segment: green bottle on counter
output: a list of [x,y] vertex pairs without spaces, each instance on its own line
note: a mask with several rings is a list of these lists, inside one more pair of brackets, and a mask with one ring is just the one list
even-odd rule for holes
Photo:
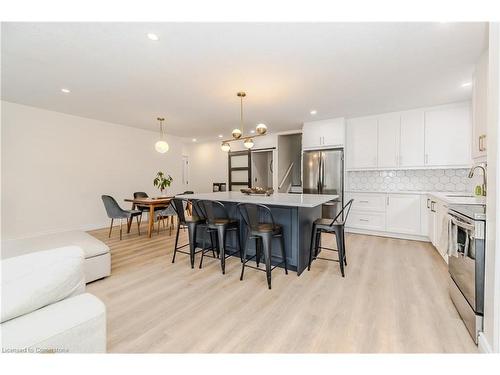
[[481,185],[477,185],[475,188],[475,195],[478,196],[482,196],[482,189]]

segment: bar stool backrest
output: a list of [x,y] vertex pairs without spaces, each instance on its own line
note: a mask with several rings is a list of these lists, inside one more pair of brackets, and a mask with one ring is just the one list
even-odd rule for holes
[[186,225],[185,207],[186,207],[189,202],[187,199],[181,198],[176,198],[174,197],[171,201],[171,205],[174,209],[179,219],[180,224],[185,225]]
[[237,206],[240,213],[246,225],[250,228],[256,228],[263,224],[271,224],[274,228],[274,219],[272,214],[270,208],[266,206],[261,204],[247,203],[239,203]]
[[197,203],[200,213],[204,219],[206,219],[209,224],[215,223],[216,219],[228,219],[229,217],[227,210],[223,203],[218,201],[212,200],[198,200]]
[[[347,220],[352,204],[354,200],[355,199],[350,199],[344,206],[341,211],[337,214],[331,223],[330,226],[332,226],[335,224],[344,224]],[[343,221],[337,221],[342,215],[345,211],[345,215],[342,217],[344,218]]]

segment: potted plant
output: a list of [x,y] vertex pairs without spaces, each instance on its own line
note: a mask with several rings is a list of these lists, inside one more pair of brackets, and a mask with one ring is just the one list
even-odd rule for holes
[[164,190],[172,184],[173,178],[169,175],[166,176],[163,172],[159,171],[153,181],[153,185],[156,187],[160,190],[162,197],[164,194]]

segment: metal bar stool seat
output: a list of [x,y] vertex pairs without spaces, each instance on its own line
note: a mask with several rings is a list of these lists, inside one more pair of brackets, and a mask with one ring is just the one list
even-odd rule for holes
[[[227,258],[239,253],[240,260],[243,261],[243,254],[240,236],[240,222],[236,219],[230,218],[227,210],[222,202],[211,200],[199,200],[197,204],[201,214],[206,220],[206,231],[210,237],[211,245],[210,247],[205,248],[205,242],[204,240],[200,264],[200,269],[202,266],[203,260],[206,253],[214,248],[214,242],[217,250],[217,254],[220,259],[222,274],[225,274],[225,262]],[[227,232],[235,233],[238,249],[234,249],[227,245]],[[234,250],[229,252],[225,250]]]
[[[285,274],[288,274],[287,261],[284,245],[283,229],[281,225],[275,224],[273,216],[269,207],[260,204],[246,203],[239,203],[237,206],[246,225],[247,229],[247,234],[244,248],[243,261],[240,280],[243,280],[245,267],[249,267],[253,269],[266,272],[266,276],[269,290],[271,288],[271,276],[273,269],[284,264]],[[279,238],[281,258],[273,267],[272,263],[272,239]],[[256,251],[255,255],[247,259],[247,253],[249,244],[251,239],[255,239]],[[259,268],[261,255],[264,255],[265,269]],[[246,264],[250,261],[255,258],[257,267]]]
[[[344,232],[345,223],[349,214],[351,206],[354,200],[352,199],[346,203],[346,204],[333,220],[331,219],[319,218],[314,221],[312,229],[310,250],[309,254],[308,271],[310,270],[312,261],[313,259],[317,259],[338,262],[339,264],[342,277],[345,277],[345,273],[344,266],[347,266],[347,259],[345,249],[345,230]],[[335,235],[337,245],[337,249],[323,247],[320,245],[321,233],[334,233]],[[320,250],[324,250],[338,252],[338,259],[324,258],[318,256]],[[344,219],[339,219],[343,216]]]

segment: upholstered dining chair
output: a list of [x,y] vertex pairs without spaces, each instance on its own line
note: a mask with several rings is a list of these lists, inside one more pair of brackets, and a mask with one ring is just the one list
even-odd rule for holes
[[[171,203],[170,205],[163,209],[158,211],[155,211],[155,218],[157,222],[157,231],[159,235],[160,229],[160,221],[163,225],[163,228],[165,228],[165,219],[167,219],[167,223],[169,224],[169,236],[173,235],[172,234],[172,229],[174,225],[174,219],[177,215],[177,213]],[[170,224],[169,222],[170,219]]]
[[[125,219],[128,221],[130,221],[136,216],[139,236],[140,234],[140,228],[142,213],[140,210],[125,210],[120,207],[114,198],[108,195],[102,195],[102,199],[104,204],[107,215],[111,220],[111,222],[108,236],[110,239],[113,226],[114,219],[120,219],[120,241],[122,238],[122,220]],[[130,231],[130,226],[127,227],[127,233],[131,232]]]

